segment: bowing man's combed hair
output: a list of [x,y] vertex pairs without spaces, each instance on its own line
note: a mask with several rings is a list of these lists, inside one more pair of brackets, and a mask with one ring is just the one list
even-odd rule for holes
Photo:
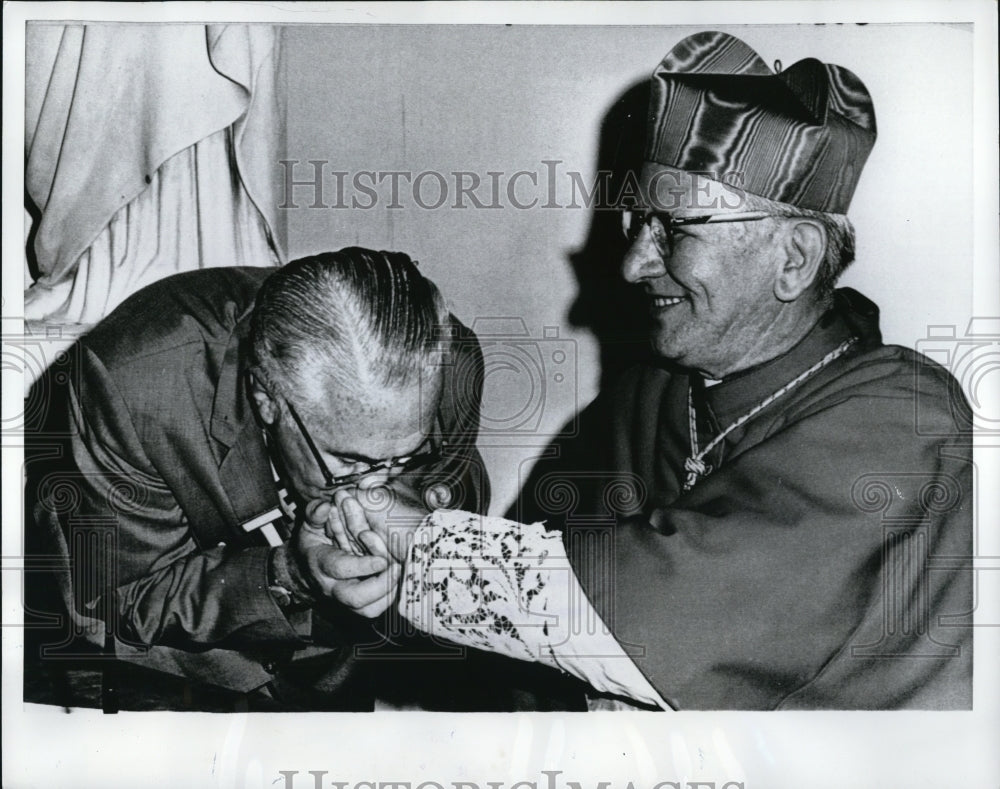
[[250,327],[251,362],[269,392],[307,407],[334,385],[347,391],[361,393],[373,387],[396,389],[427,382],[430,377],[440,374],[440,354],[447,337],[450,315],[436,286],[422,274],[406,254],[351,247],[293,261],[268,278],[258,293]]

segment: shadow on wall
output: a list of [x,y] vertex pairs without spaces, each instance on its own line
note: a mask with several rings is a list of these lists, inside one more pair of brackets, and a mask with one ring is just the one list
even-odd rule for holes
[[[578,284],[578,293],[569,311],[568,320],[571,325],[591,331],[599,342],[600,390],[608,389],[624,370],[653,359],[648,336],[648,312],[639,290],[622,280],[621,263],[628,245],[622,231],[620,205],[637,196],[628,184],[628,176],[637,177],[642,165],[650,82],[645,79],[626,90],[610,108],[601,123],[596,171],[609,173],[607,191],[593,208],[588,234],[582,247],[568,258]],[[536,505],[534,494],[543,477],[549,478],[560,469],[588,468],[587,449],[573,440],[585,425],[593,427],[588,408],[568,421],[541,455],[545,460],[537,463],[522,485],[517,499],[505,516],[524,522],[550,519],[553,513]]]
[[622,231],[620,211],[613,207],[635,195],[626,182],[629,173],[637,176],[642,166],[646,119],[650,86],[649,79],[631,86],[612,106],[601,123],[597,162],[597,173],[611,172],[607,193],[593,210],[589,231],[583,247],[568,257],[578,283],[578,294],[568,314],[570,324],[593,332],[599,343],[600,363],[600,389],[604,389],[625,369],[650,357],[646,309],[637,289],[623,281],[621,274],[621,262],[628,245]]

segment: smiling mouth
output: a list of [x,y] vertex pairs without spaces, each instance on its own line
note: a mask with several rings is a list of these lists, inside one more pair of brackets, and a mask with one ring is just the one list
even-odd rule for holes
[[682,297],[653,296],[651,300],[652,309],[656,310],[668,308],[681,303],[686,300]]

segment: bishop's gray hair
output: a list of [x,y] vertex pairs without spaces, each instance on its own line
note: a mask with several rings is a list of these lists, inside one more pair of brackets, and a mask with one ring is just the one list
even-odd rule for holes
[[846,215],[810,210],[775,201],[747,192],[742,192],[746,210],[767,212],[778,217],[801,218],[811,219],[822,225],[826,231],[827,241],[824,258],[817,273],[814,285],[817,301],[826,302],[831,297],[837,281],[843,272],[855,259],[855,230],[852,223]]
[[451,319],[437,286],[420,273],[412,260],[405,254],[352,247],[295,260],[271,275],[258,292],[250,326],[251,363],[271,394],[293,399],[307,407],[334,387],[361,394],[374,386],[399,390],[440,374],[440,356]]

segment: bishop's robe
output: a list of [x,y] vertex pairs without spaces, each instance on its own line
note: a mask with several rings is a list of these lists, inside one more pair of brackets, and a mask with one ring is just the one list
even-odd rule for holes
[[[956,381],[941,367],[909,349],[882,344],[876,305],[853,290],[837,290],[835,305],[797,345],[783,355],[708,387],[698,375],[662,366],[635,367],[582,413],[577,434],[560,440],[558,456],[536,466],[512,515],[522,521],[540,519],[564,531],[574,568],[593,604],[660,694],[679,709],[791,709],[970,708],[972,684],[972,480],[971,413]],[[857,339],[847,352],[792,389],[728,436],[704,459],[713,469],[686,491],[684,463],[690,452],[689,393],[695,410],[699,448],[851,336]]]

